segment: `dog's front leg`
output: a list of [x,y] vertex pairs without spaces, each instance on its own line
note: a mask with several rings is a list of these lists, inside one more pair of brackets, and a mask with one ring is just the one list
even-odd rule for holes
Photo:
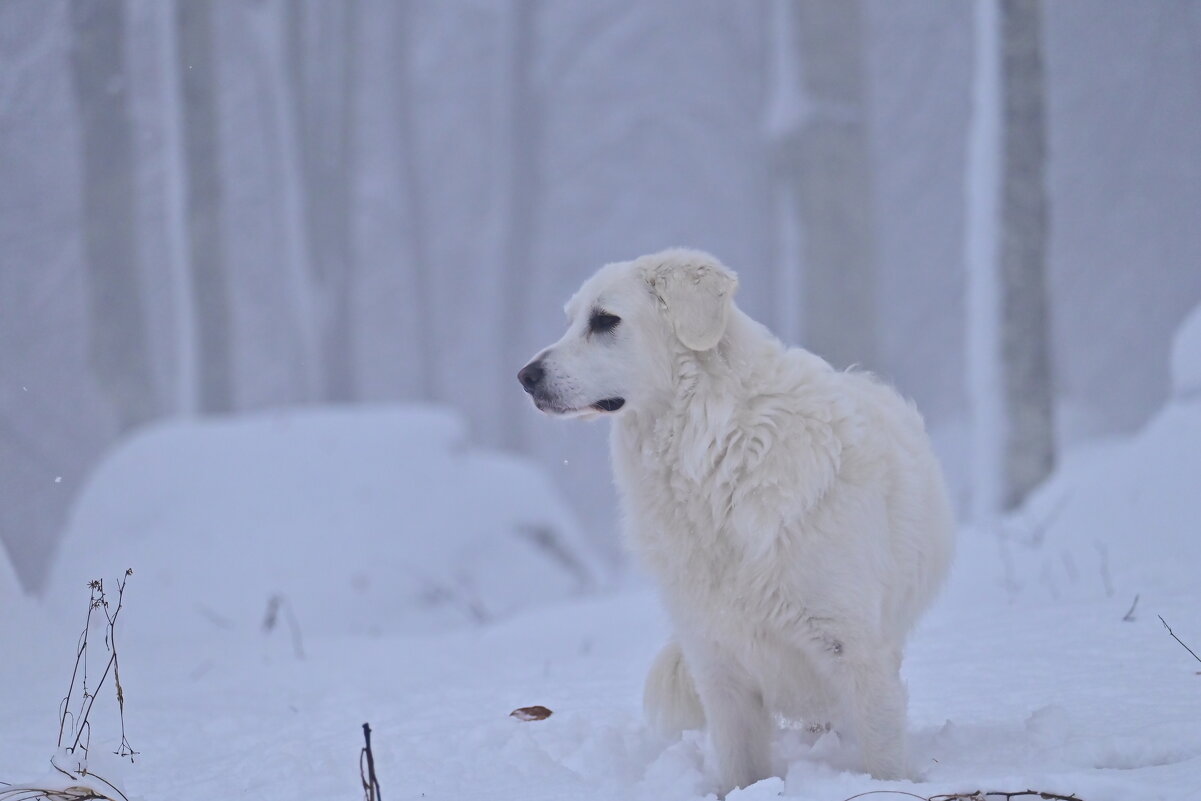
[[899,675],[900,655],[847,636],[826,636],[818,638],[819,647],[813,655],[829,670],[830,678],[842,697],[846,713],[859,742],[864,769],[877,779],[900,779],[908,776],[905,744],[906,692]]
[[898,672],[889,659],[871,655],[868,659],[849,659],[843,678],[849,703],[851,719],[861,746],[864,768],[876,779],[901,779],[908,775],[905,744],[906,692]]
[[697,691],[702,704],[719,770],[722,796],[735,788],[746,787],[770,775],[770,746],[772,723],[760,691],[750,676],[731,661],[722,657],[718,652],[702,652],[689,656],[689,663],[693,668]]

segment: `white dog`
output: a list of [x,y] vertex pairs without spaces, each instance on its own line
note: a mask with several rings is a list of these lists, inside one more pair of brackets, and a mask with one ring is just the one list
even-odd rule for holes
[[668,732],[708,725],[724,792],[770,776],[770,744],[775,715],[816,725],[843,724],[856,736],[866,770],[878,778],[904,777],[906,692],[899,673],[905,639],[943,580],[953,549],[953,522],[940,470],[917,411],[893,390],[864,373],[840,372],[806,350],[786,347],[732,304],[738,278],[707,253],[677,249],[603,267],[566,305],[570,326],[562,339],[536,356],[518,376],[540,410],[554,415],[613,416],[612,456],[632,548],[657,579],[676,632],[651,667],[643,702],[652,721]]

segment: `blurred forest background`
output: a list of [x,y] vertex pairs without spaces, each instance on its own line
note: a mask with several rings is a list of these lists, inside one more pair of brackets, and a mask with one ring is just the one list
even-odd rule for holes
[[[530,409],[513,376],[529,354],[560,336],[562,301],[599,265],[677,244],[709,249],[742,275],[739,304],[790,342],[881,373],[917,402],[928,419],[963,512],[982,506],[977,459],[984,414],[1008,417],[1007,470],[993,489],[998,507],[1013,505],[1068,447],[1137,428],[1167,395],[1169,336],[1201,296],[1201,1],[1002,2],[996,19],[981,19],[977,4],[931,0],[757,0],[753,2],[482,0],[0,0],[0,537],[30,590],[41,587],[72,501],[103,452],[134,429],[167,417],[231,414],[298,404],[432,402],[459,409],[479,443],[531,454],[557,480],[601,552],[620,560],[603,427],[549,423]],[[984,264],[1000,276],[995,292],[974,288]]]

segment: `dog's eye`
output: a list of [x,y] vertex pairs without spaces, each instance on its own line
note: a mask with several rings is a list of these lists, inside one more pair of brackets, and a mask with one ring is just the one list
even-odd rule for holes
[[602,312],[595,312],[590,319],[589,326],[591,332],[602,333],[613,330],[621,321],[618,316]]

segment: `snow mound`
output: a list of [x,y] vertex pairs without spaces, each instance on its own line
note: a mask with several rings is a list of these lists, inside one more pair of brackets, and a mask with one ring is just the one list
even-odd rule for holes
[[1174,397],[1178,399],[1189,399],[1201,396],[1201,304],[1187,316],[1179,328],[1174,339],[1171,358],[1171,367]]
[[[1201,305],[1188,315],[1177,332],[1171,355],[1173,394],[1164,408],[1133,436],[1095,443],[1067,454],[1057,471],[1003,527],[1001,560],[991,559],[1005,572],[1002,581],[1013,595],[1028,594],[1034,597],[1068,599],[1110,597],[1128,605],[1137,594],[1144,610],[1150,602],[1190,592],[1197,585],[1197,566],[1201,564],[1201,537],[1196,526],[1201,519],[1201,493],[1197,492],[1201,466]],[[968,549],[980,550],[976,564],[985,565],[987,544],[967,542]]]
[[1149,595],[1163,597],[1178,591],[1186,593],[1197,584],[1197,566],[1201,564],[1201,537],[1196,526],[1201,518],[1201,498],[1197,482],[1201,472],[1201,403],[1178,400],[1167,405],[1139,432],[1128,439],[1107,442],[1071,455],[1058,471],[1005,526],[1005,544],[1012,547],[1009,581],[1013,588],[1029,587],[1046,597],[1114,597],[1129,599],[1140,593],[1145,604]]
[[205,630],[293,629],[308,634],[368,634],[421,632],[501,617],[527,607],[579,593],[595,581],[596,568],[573,519],[545,476],[524,459],[468,448],[462,422],[450,412],[428,407],[309,409],[209,421],[172,422],[147,429],[124,442],[101,463],[75,503],[46,595],[53,607],[73,613],[79,590],[92,578],[112,579],[133,568],[123,621],[161,637],[190,637]]

